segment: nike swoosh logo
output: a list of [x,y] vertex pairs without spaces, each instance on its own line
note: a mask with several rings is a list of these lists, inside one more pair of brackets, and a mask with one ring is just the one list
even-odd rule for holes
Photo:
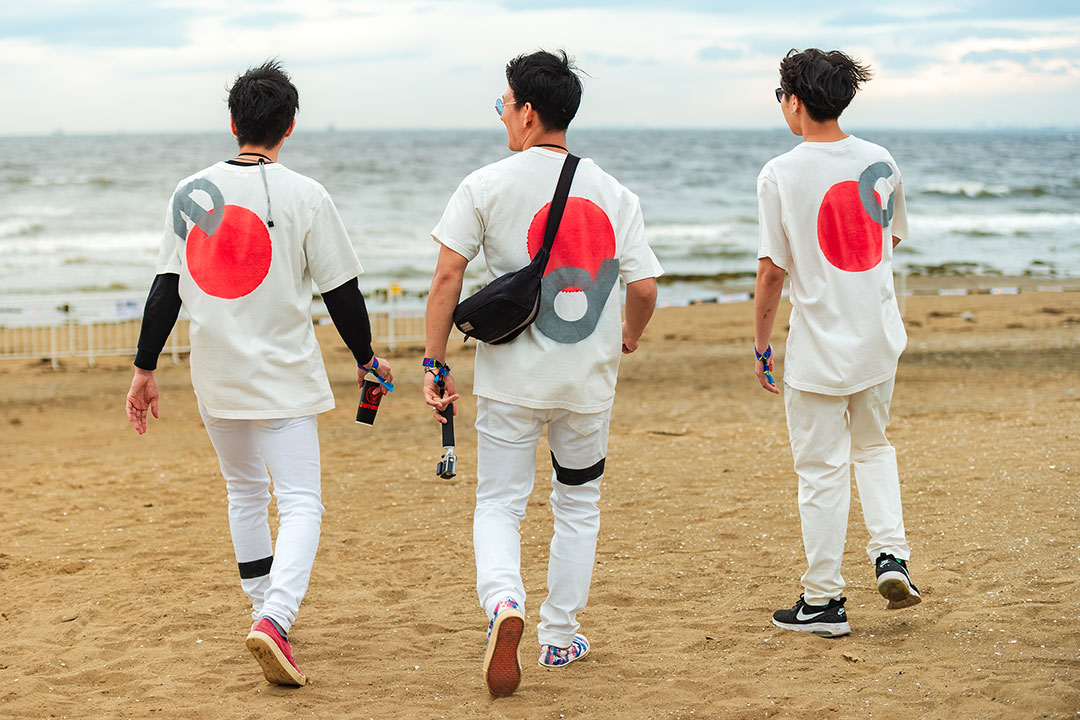
[[800,621],[808,621],[823,615],[826,611],[820,611],[811,615],[805,615],[801,607],[796,614],[796,619]]

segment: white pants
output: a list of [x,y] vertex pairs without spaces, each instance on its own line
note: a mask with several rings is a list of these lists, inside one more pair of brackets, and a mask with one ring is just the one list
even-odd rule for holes
[[554,518],[554,534],[550,545],[547,580],[548,596],[540,608],[539,643],[569,648],[579,627],[576,617],[587,603],[599,526],[598,500],[607,445],[610,410],[586,415],[562,409],[533,409],[479,397],[477,419],[477,502],[474,515],[474,542],[479,600],[490,618],[498,601],[512,596],[523,608],[526,596],[520,572],[520,526],[534,482],[537,444],[544,425],[548,426],[548,440],[556,467],[552,474],[551,508]]
[[840,597],[845,586],[841,571],[850,501],[850,466],[853,466],[865,523],[870,536],[866,550],[872,562],[884,551],[906,561],[911,553],[905,538],[895,451],[885,436],[894,381],[890,380],[849,396],[831,396],[800,391],[785,385],[785,404],[795,471],[799,481],[798,498],[808,569],[802,578],[806,603],[823,606],[831,599]]
[[[266,420],[242,420],[213,418],[200,404],[200,412],[211,441],[219,458],[221,471],[226,481],[230,529],[243,589],[253,604],[253,619],[270,616],[287,632],[294,622],[307,588],[319,541],[322,516],[319,443],[315,416]],[[272,475],[279,520],[276,548],[272,542],[268,518]]]

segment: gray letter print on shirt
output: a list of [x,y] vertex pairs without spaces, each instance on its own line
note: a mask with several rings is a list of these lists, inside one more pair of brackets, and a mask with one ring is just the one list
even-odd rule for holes
[[871,219],[883,227],[887,227],[893,217],[894,209],[894,195],[890,194],[887,208],[883,208],[875,195],[875,185],[878,179],[892,177],[893,169],[886,162],[878,162],[871,165],[861,173],[858,183],[858,190],[861,203]]
[[[541,302],[536,324],[539,330],[554,341],[566,344],[576,343],[590,336],[595,329],[614,285],[618,281],[619,265],[618,259],[606,259],[601,262],[595,281],[588,271],[582,268],[567,266],[551,271],[542,280]],[[567,287],[580,288],[587,300],[587,307],[583,316],[573,321],[568,321],[560,317],[554,307],[556,296]]]
[[[173,230],[182,239],[187,240],[188,228],[183,216],[185,215],[208,236],[213,234],[221,224],[225,209],[225,201],[219,188],[208,180],[198,177],[177,190],[173,198]],[[213,206],[212,212],[208,212],[191,197],[194,190],[202,190],[209,195]]]

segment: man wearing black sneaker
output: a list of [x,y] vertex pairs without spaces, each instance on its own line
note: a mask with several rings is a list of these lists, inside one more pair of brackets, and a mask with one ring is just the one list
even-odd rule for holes
[[876,566],[879,592],[889,600],[888,608],[907,608],[921,601],[905,564],[910,552],[905,536],[895,452],[885,434],[898,359],[907,341],[894,293],[891,264],[893,247],[908,235],[901,173],[886,149],[843,133],[837,119],[869,76],[869,69],[841,52],[791,51],[780,64],[781,86],[775,91],[788,127],[804,142],[766,164],[758,178],[760,245],[755,301],[755,368],[761,387],[775,393],[771,336],[785,275],[790,274],[792,308],[784,374],[786,412],[795,469],[799,479],[799,504],[808,569],[802,578],[804,593],[792,609],[776,611],[772,621],[779,627],[831,637],[850,634],[840,571],[850,500],[850,467],[854,470],[870,540],[866,551]]

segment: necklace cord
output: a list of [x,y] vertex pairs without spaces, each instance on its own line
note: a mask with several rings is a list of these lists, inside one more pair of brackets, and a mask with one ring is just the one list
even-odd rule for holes
[[266,175],[265,162],[261,157],[258,162],[267,198],[267,223],[268,227],[273,228],[274,224],[272,217],[270,196],[267,177]]

